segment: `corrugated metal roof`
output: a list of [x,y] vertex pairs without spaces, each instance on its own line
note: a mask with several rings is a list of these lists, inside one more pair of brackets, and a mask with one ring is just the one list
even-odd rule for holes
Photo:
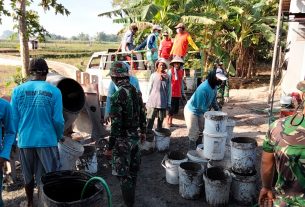
[[282,11],[285,12],[289,12],[290,8],[290,4],[291,0],[283,0],[282,7]]

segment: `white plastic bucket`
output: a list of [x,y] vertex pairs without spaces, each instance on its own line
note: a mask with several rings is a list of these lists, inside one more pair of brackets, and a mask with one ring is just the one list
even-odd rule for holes
[[256,177],[256,172],[253,173],[248,175],[237,174],[233,172],[231,173],[232,177],[231,196],[239,205],[248,206],[253,206],[257,201],[257,196]]
[[203,158],[203,159],[207,159],[204,157],[204,144],[199,144],[198,146],[197,144],[196,150],[199,156]]
[[183,162],[186,162],[187,160],[186,156],[184,155],[179,151],[173,151],[166,155],[165,156],[163,160],[162,159],[161,165],[165,168],[166,172],[166,179],[167,183],[175,185],[179,184],[179,176],[178,169],[179,165]]
[[197,150],[190,150],[189,152],[188,150],[187,156],[189,160],[189,161],[200,164],[202,166],[203,170],[206,169],[208,161],[208,159],[204,158],[202,158],[199,154]]
[[205,131],[203,132],[204,136],[204,157],[208,158],[206,159],[217,160],[221,160],[224,158],[225,152],[225,147],[227,135],[227,133],[222,133],[212,134]]
[[222,133],[226,132],[227,129],[226,128],[228,116],[227,113],[219,111],[208,111],[204,114],[205,122],[204,127],[204,131],[211,134]]
[[234,120],[229,119],[227,120],[227,124],[226,128],[227,134],[226,145],[230,145],[230,142],[233,137],[234,137],[233,131],[236,123]]
[[154,134],[155,132],[155,142],[157,151],[161,152],[164,151],[168,150],[169,148],[170,141],[170,137],[171,133],[169,129],[168,129],[163,128],[159,130],[155,129]]
[[58,144],[59,153],[60,157],[60,161],[61,165],[60,170],[75,170],[76,164],[76,160],[83,154],[84,150],[84,148],[79,142],[75,141],[68,137],[65,137],[65,141],[61,143],[60,141]]
[[232,139],[231,140],[231,155],[232,171],[242,174],[250,174],[254,172],[255,171],[256,155],[256,151],[257,143],[255,139],[247,137],[236,137]]
[[154,135],[152,134],[147,134],[146,140],[142,143],[140,143],[141,154],[147,154],[145,155],[153,153],[155,148],[155,142]]
[[215,167],[219,167],[223,168],[227,170],[230,170],[231,168],[231,160],[229,159],[225,159],[221,160],[209,160],[207,164],[207,168]]
[[222,169],[224,168],[217,167],[213,167],[211,168],[207,168],[203,176],[204,181],[205,185],[205,194],[208,205],[213,206],[227,206],[228,202],[229,202],[230,190],[232,179],[230,175],[229,171]]
[[79,157],[79,158],[76,162],[77,169],[80,170],[85,170],[85,171],[93,174],[97,172],[97,164],[98,166],[96,152],[95,146],[89,145],[85,145],[84,147],[84,151],[83,155]]
[[187,91],[191,91],[194,90],[195,87],[194,86],[195,80],[194,82],[194,77],[186,77],[185,79],[186,83]]
[[179,173],[179,193],[183,198],[188,199],[198,199],[202,190],[203,182],[202,177],[203,171],[201,165],[197,163],[191,162],[184,162],[182,163],[181,163],[178,169]]

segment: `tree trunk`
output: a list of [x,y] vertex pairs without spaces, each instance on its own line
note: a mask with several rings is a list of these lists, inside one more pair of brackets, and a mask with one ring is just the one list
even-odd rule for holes
[[28,41],[26,23],[26,0],[19,0],[19,5],[20,16],[18,17],[19,29],[20,48],[20,52],[22,63],[22,77],[25,78],[29,75],[29,52]]

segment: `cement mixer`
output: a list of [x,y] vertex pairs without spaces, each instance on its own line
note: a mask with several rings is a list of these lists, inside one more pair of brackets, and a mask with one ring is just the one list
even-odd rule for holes
[[83,108],[85,104],[85,94],[83,89],[81,85],[76,81],[70,78],[67,78],[58,74],[53,73],[49,73],[47,77],[46,81],[60,89],[61,93],[62,93],[63,107],[63,114],[65,122],[65,126],[64,129],[67,130],[72,124],[76,119],[79,113]]

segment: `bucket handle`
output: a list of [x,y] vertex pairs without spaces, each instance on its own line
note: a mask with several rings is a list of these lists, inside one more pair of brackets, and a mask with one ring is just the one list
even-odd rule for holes
[[161,164],[166,170],[167,166],[165,165],[165,161],[168,159],[168,155],[166,154],[161,162]]

